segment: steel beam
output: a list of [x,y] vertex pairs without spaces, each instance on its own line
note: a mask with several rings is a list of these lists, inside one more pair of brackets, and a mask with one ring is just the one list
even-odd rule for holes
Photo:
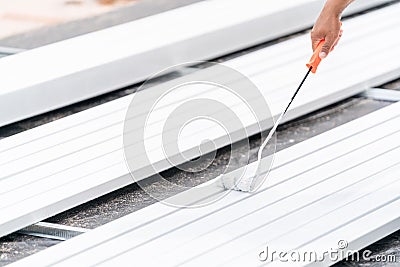
[[40,222],[22,229],[17,232],[19,234],[29,235],[39,237],[52,239],[65,241],[72,238],[89,231],[89,229],[80,228],[57,224],[52,223]]
[[376,100],[383,101],[397,102],[400,101],[400,91],[396,90],[383,89],[379,88],[370,88],[372,89],[368,89],[360,95],[360,96]]

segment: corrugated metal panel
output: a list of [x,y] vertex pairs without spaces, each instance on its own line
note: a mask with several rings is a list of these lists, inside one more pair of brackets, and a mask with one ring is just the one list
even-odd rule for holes
[[[122,142],[123,122],[126,108],[131,98],[130,96],[94,108],[0,141],[0,162],[2,170],[0,177],[0,235],[4,235],[129,184],[133,182],[124,161]],[[394,79],[400,71],[399,63],[391,59],[400,56],[400,50],[394,48],[398,46],[400,41],[396,36],[396,27],[400,22],[399,15],[400,5],[395,5],[346,22],[347,34],[341,46],[335,52],[335,57],[330,57],[321,65],[318,75],[312,77],[290,110],[287,119],[294,118],[362,91],[369,86]],[[306,48],[309,44],[308,34],[230,61],[225,64],[247,74],[258,86],[261,92],[270,104],[273,116],[279,114],[304,73],[304,64],[310,56]],[[173,167],[160,148],[155,145],[153,150],[155,169],[139,164],[135,167],[145,169],[137,179],[143,179],[155,173]],[[212,127],[202,127],[194,129],[215,140],[218,148],[246,137],[237,135],[232,141],[227,134],[218,132]],[[189,134],[184,137],[184,150],[190,152],[190,158],[199,156],[196,136]],[[254,118],[244,117],[244,127],[252,134],[256,133]],[[163,123],[157,123],[151,141],[160,142]],[[139,94],[154,94],[160,88],[156,86],[148,90],[139,92]],[[214,87],[201,96],[215,97]],[[178,104],[193,96],[189,94],[177,100]],[[166,119],[164,112],[158,110],[161,122]],[[392,42],[381,42],[389,38]],[[197,92],[195,87],[189,92]],[[365,43],[369,44],[370,49],[366,48]],[[147,115],[137,113],[138,117]],[[371,25],[368,29],[363,25]],[[368,68],[362,66],[374,66]]]
[[[190,209],[181,209],[157,203],[61,244],[20,261],[10,266],[99,266],[124,266],[132,264],[143,266],[260,266],[265,264],[272,266],[284,264],[276,259],[273,263],[260,261],[260,253],[268,247],[271,251],[305,251],[321,253],[333,249],[341,251],[358,250],[399,229],[400,223],[398,211],[400,207],[400,147],[399,143],[400,103],[397,103],[315,137],[277,153],[275,163],[266,183],[254,194],[233,191],[221,200],[200,208]],[[330,264],[341,258],[330,261],[326,257],[324,262],[296,262],[294,266]],[[190,190],[182,194],[191,194]]]
[[[220,0],[216,1],[205,1],[135,21],[38,48],[20,55],[0,59],[0,72],[3,76],[0,80],[0,125],[4,125],[58,108],[142,81],[161,69],[184,62],[210,59],[310,27],[324,2],[323,0],[287,0],[283,1],[263,0],[255,0],[250,3],[242,1]],[[353,12],[391,1],[387,0],[363,0],[350,7],[349,11]],[[19,108],[22,102],[25,108]],[[14,77],[24,77],[18,80]]]

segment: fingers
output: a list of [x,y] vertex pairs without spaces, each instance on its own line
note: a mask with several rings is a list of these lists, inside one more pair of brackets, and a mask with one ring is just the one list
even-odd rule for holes
[[312,36],[312,50],[315,51],[320,42],[324,39],[322,38],[313,38]]
[[318,45],[322,40],[325,41],[322,47],[322,49],[319,55],[321,59],[325,59],[328,55],[334,48],[338,43],[343,33],[342,28],[342,24],[339,16],[334,16],[329,13],[321,13],[314,26],[311,32],[311,38],[312,48],[314,52]]
[[319,56],[322,59],[326,58],[330,52],[333,47],[335,43],[337,38],[334,38],[330,36],[327,36],[323,45],[320,53]]
[[316,50],[318,44],[321,39],[315,35],[317,34],[314,33],[314,30],[312,30],[310,34],[312,47],[312,50],[315,51],[315,48]]
[[320,37],[316,37],[312,32],[311,36],[312,42],[312,48],[314,52],[318,45],[323,39],[325,41],[322,47],[321,51],[319,55],[321,59],[323,59],[327,57],[330,52],[334,50],[335,46],[337,45],[341,38],[343,34],[343,30],[341,28],[338,34],[339,35],[327,35],[322,38]]
[[325,34],[321,33],[321,31],[314,26],[310,34],[312,47],[313,53],[317,48],[317,47],[321,41],[325,39]]
[[339,35],[334,44],[330,52],[332,52],[336,46],[339,42],[343,34],[343,30],[341,29],[339,33]]

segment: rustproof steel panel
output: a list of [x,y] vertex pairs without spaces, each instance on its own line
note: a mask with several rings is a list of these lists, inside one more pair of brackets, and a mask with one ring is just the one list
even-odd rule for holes
[[[358,250],[399,229],[398,209],[400,204],[400,152],[399,137],[400,103],[396,103],[277,153],[275,162],[267,182],[254,194],[233,191],[219,201],[196,209],[181,209],[157,203],[70,240],[15,263],[11,266],[35,265],[40,266],[70,266],[76,264],[88,266],[98,265],[105,266],[125,265],[132,262],[149,266],[175,266],[181,264],[188,266],[220,265],[233,266],[257,266],[267,263],[259,260],[258,255],[267,244],[271,249],[292,251],[301,249],[320,252],[331,248],[338,249],[338,241],[345,240],[348,246],[342,250]],[[280,265],[281,261],[275,260],[272,265]],[[304,262],[297,265],[307,265],[312,263]],[[182,194],[191,194],[190,190]]]
[[[37,115],[142,81],[161,69],[185,62],[211,59],[301,30],[311,26],[324,1],[320,0],[288,0],[284,1],[256,0],[249,2],[226,0],[204,1],[127,23],[41,47],[16,55],[0,59],[0,71],[2,75],[0,82],[0,126]],[[348,14],[352,13],[384,3],[391,2],[387,0],[364,0],[356,3],[349,8]]]
[[[133,182],[124,161],[122,146],[122,133],[125,110],[132,96],[128,96],[8,138],[0,141],[0,164],[3,171],[0,177],[0,224],[0,235],[4,235],[122,187]],[[346,21],[347,32],[355,33],[344,36],[343,43],[335,52],[335,57],[331,57],[322,64],[318,74],[312,77],[289,111],[287,119],[294,118],[362,91],[366,87],[395,78],[399,74],[400,64],[391,58],[400,55],[400,50],[391,48],[399,45],[400,41],[395,38],[396,25],[400,22],[400,18],[396,15],[399,11],[400,5],[395,5]],[[224,64],[242,72],[257,84],[261,92],[270,104],[273,116],[277,116],[287,102],[305,68],[304,64],[309,56],[309,52],[303,48],[308,45],[308,34],[229,61]],[[152,152],[155,157],[156,171],[145,165],[136,167],[144,170],[139,178],[143,179],[172,166],[155,144],[159,141],[163,123],[156,122],[154,126],[154,134],[149,140],[154,148]],[[199,125],[196,131],[215,138],[216,147],[223,147],[231,142],[228,135],[222,134],[211,127]],[[193,158],[199,155],[196,135],[190,132],[183,137],[183,145]],[[253,126],[258,123],[243,115],[244,126],[253,134],[257,133]],[[191,97],[198,87],[194,86],[187,95],[182,95],[178,102]],[[364,68],[362,72],[358,70],[365,65],[374,66],[383,61],[387,62],[379,68]],[[158,93],[156,86],[137,94],[149,94]],[[212,98],[218,96],[213,88],[203,94]],[[164,109],[159,109],[160,121],[165,120]],[[367,29],[362,26],[375,21],[380,23],[374,23]],[[372,49],[365,49],[364,43],[371,44]],[[389,52],[387,53],[370,53],[376,50]],[[235,136],[235,142],[246,136]],[[381,42],[381,40],[390,38],[392,42]],[[358,53],[353,53],[358,47],[363,47]],[[167,102],[166,109],[171,108]]]

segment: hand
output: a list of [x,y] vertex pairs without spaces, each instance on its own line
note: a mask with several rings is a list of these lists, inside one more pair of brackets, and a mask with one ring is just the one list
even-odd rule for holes
[[321,40],[326,40],[319,55],[322,60],[327,57],[329,53],[333,50],[338,43],[344,31],[341,28],[341,24],[339,15],[337,15],[327,12],[322,12],[315,24],[311,32],[312,49],[314,51]]

